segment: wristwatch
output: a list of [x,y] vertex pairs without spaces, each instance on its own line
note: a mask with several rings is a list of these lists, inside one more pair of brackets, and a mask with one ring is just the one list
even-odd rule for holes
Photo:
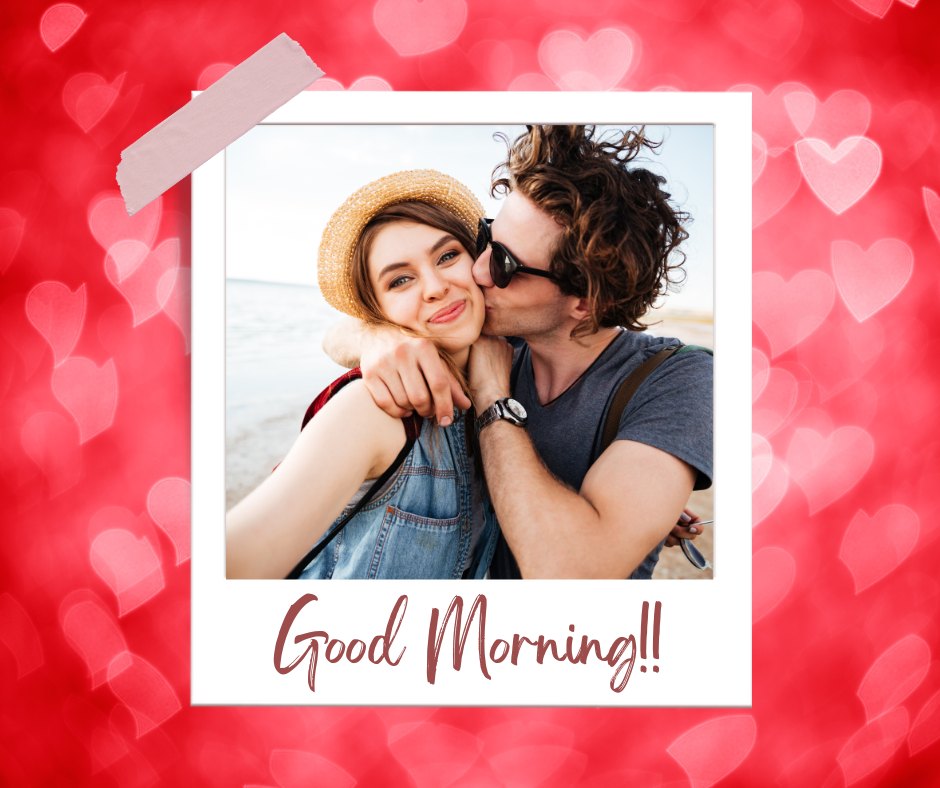
[[496,401],[478,416],[476,422],[477,432],[498,420],[505,420],[517,426],[524,427],[527,421],[527,413],[523,405],[513,398],[504,398]]

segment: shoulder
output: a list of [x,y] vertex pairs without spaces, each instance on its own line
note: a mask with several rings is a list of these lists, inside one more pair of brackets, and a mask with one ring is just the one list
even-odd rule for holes
[[363,381],[357,378],[347,383],[330,397],[317,411],[316,415],[305,426],[303,431],[328,432],[336,439],[360,444],[372,452],[375,465],[383,469],[395,458],[405,442],[406,434],[402,420],[388,415],[377,406]]

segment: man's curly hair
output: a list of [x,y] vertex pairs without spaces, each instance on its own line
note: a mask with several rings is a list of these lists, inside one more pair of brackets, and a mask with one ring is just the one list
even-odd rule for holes
[[510,144],[505,135],[499,135],[507,145],[507,159],[494,169],[491,193],[495,196],[517,190],[560,223],[564,230],[549,267],[558,278],[563,293],[587,299],[591,315],[575,328],[571,336],[590,334],[603,327],[621,326],[637,332],[647,327],[639,321],[661,295],[684,278],[684,254],[676,247],[689,236],[683,228],[690,216],[669,204],[671,195],[663,190],[666,179],[640,167],[627,166],[644,148],[653,150],[661,144],[646,139],[643,126],[610,137],[597,135],[595,125],[535,125]]

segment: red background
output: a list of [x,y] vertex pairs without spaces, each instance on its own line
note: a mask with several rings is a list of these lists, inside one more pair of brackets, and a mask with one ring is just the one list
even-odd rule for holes
[[[4,529],[0,592],[0,776],[8,783],[123,784],[187,783],[289,785],[391,782],[404,784],[639,785],[927,785],[940,755],[937,546],[938,384],[934,370],[940,205],[938,7],[926,0],[824,0],[815,3],[687,0],[504,3],[487,0],[332,0],[307,4],[223,2],[108,3],[83,0],[81,25],[60,7],[41,23],[47,4],[7,3],[1,35],[3,143],[0,149],[0,508]],[[133,221],[114,209],[119,152],[224,72],[283,31],[299,42],[339,89],[370,75],[398,90],[609,89],[725,90],[747,84],[755,95],[754,295],[754,704],[751,710],[189,708],[189,526],[188,178]]]

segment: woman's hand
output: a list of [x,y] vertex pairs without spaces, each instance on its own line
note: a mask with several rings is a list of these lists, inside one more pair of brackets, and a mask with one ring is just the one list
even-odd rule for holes
[[511,396],[510,387],[510,373],[513,355],[513,348],[507,341],[499,337],[480,336],[471,347],[468,372],[468,383],[472,400],[477,413],[481,413],[494,402],[499,399]]
[[455,403],[461,409],[468,409],[471,403],[441,358],[438,349],[431,340],[408,335],[390,326],[373,326],[364,331],[362,345],[361,368],[365,385],[378,407],[394,418],[400,418],[415,411],[425,418],[435,417],[439,424],[446,427],[452,422]]

